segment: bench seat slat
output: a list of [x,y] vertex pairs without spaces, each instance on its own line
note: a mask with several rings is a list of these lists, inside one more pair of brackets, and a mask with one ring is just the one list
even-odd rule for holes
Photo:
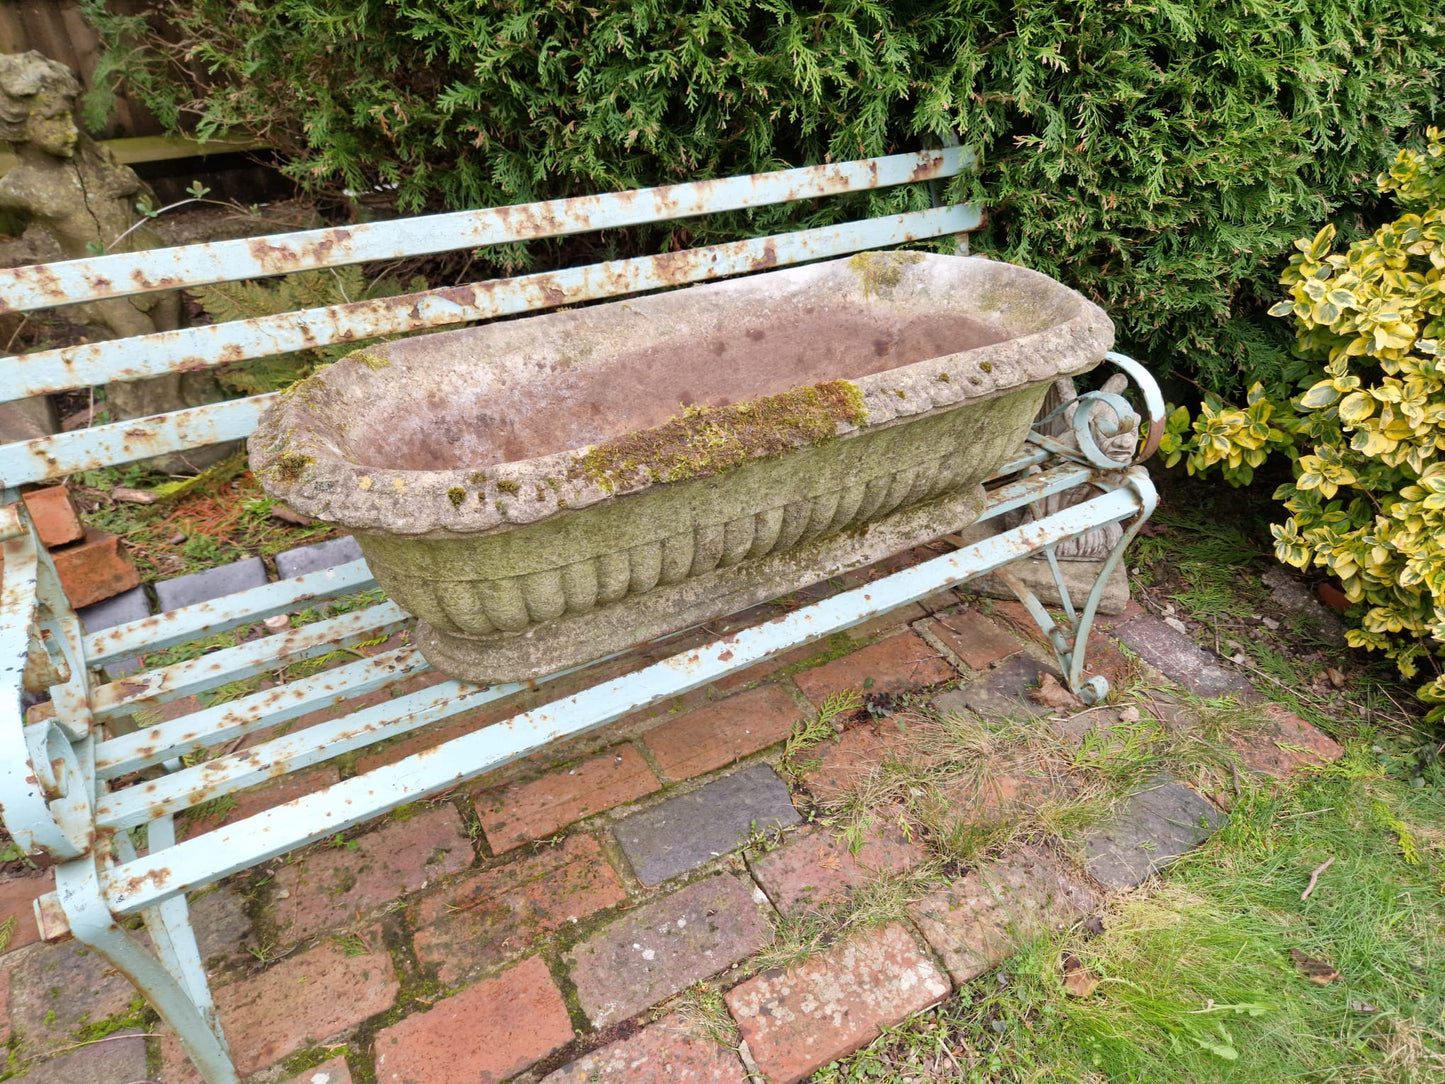
[[112,779],[283,723],[370,692],[393,681],[429,669],[420,652],[412,648],[400,648],[293,681],[279,688],[260,690],[232,702],[221,704],[99,743],[96,750],[96,770],[99,778]]
[[263,637],[179,663],[121,679],[93,689],[90,698],[96,719],[107,719],[144,707],[191,695],[283,667],[287,664],[327,654],[369,637],[389,635],[407,626],[414,619],[394,603],[387,601],[357,611],[328,618],[289,631]]
[[970,167],[974,156],[966,148],[949,148],[637,190],[292,233],[103,256],[0,271],[0,312],[18,311],[364,262],[386,260],[669,220],[953,176]]
[[[321,839],[409,802],[444,790],[535,751],[560,738],[586,732],[660,700],[696,688],[782,652],[802,641],[831,634],[1016,560],[1025,543],[1078,536],[1103,521],[1123,520],[1141,509],[1141,494],[1125,486],[1054,514],[1043,524],[1026,524],[697,648],[458,737],[394,764],[385,765],[105,871],[102,882],[115,915],[126,915]],[[282,763],[263,745],[248,752],[257,759],[248,767],[252,783],[329,758],[351,739],[351,730],[377,723],[362,744],[405,730],[393,729],[395,717],[409,712],[406,698],[277,740],[312,740],[313,752]],[[146,788],[170,785],[162,778],[105,798],[106,825],[134,816],[149,820]],[[466,704],[432,705],[439,718],[482,703],[496,688],[458,696]],[[202,788],[177,798],[179,809],[215,795]],[[413,696],[442,695],[445,684]]]
[[509,684],[483,688],[453,680],[377,705],[364,708],[341,719],[313,726],[165,776],[119,790],[100,798],[96,812],[98,826],[117,829],[135,827],[161,815],[177,813],[203,803],[364,748],[385,739],[398,736],[519,692],[524,686]]
[[344,595],[365,591],[376,586],[364,559],[294,577],[108,628],[86,636],[83,642],[86,659],[95,668],[145,652],[161,650],[311,604]]

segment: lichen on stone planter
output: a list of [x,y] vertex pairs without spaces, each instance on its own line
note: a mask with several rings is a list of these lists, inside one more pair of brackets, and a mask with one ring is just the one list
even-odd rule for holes
[[1112,344],[1112,324],[1098,308],[1051,279],[1017,266],[910,252],[874,254],[367,348],[296,386],[267,412],[250,443],[253,466],[271,496],[304,514],[353,531],[378,581],[395,601],[420,618],[416,642],[436,668],[482,684],[530,678],[599,657],[794,590],[971,523],[983,509],[982,481],[1019,447],[1051,381],[1093,368]]

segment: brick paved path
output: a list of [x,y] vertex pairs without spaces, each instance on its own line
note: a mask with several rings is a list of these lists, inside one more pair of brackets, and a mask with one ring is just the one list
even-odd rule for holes
[[[919,692],[947,712],[1008,712],[1026,704],[1047,659],[1020,608],[948,593],[769,663],[478,781],[199,895],[193,907],[219,1010],[240,1071],[258,1084],[454,1084],[510,1080],[564,1082],[797,1081],[994,966],[1021,938],[1071,923],[1200,841],[1222,813],[1182,783],[1159,779],[1126,802],[1082,844],[1083,865],[1044,841],[1011,851],[963,874],[907,908],[907,917],[839,940],[792,967],[761,971],[754,962],[780,916],[827,901],[881,872],[902,870],[929,858],[928,839],[908,839],[885,814],[853,846],[807,818],[897,751],[899,727],[859,712],[837,738],[782,766],[783,741],[833,693],[853,688],[873,697]],[[44,872],[0,881],[0,919],[16,917],[0,976],[0,1039],[29,1084],[184,1084],[198,1079],[173,1040],[104,963],[73,944],[39,944],[28,904],[48,879]],[[1165,624],[1134,610],[1112,623],[1113,633],[1163,676],[1200,692],[1260,695]],[[1282,775],[1306,758],[1339,756],[1339,747],[1297,717],[1276,709],[1277,730],[1239,739],[1242,763],[1261,774]],[[959,809],[992,818],[1046,795],[1048,786],[1022,766],[957,799]],[[280,785],[295,794],[457,733],[457,724]],[[1110,722],[1108,710],[1039,721],[1067,741]],[[1104,634],[1091,650],[1096,670],[1117,678],[1133,665]],[[705,1013],[694,991],[702,979],[723,996]]]

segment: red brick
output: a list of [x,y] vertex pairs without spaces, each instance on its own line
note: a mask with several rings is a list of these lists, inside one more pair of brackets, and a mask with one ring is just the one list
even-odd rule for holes
[[573,1032],[566,1008],[542,958],[534,956],[500,975],[440,1001],[424,1013],[415,1014],[377,1033],[375,1044],[377,1082],[383,1084],[493,1084],[519,1072],[573,1040]]
[[306,1045],[327,1041],[392,1006],[399,988],[390,957],[382,948],[380,931],[372,929],[359,936],[371,951],[349,957],[341,945],[328,941],[309,951],[281,960],[260,975],[218,988],[214,993],[217,1009],[238,1071],[243,1077],[278,1061]]
[[84,536],[85,530],[66,486],[56,485],[34,490],[23,494],[23,500],[43,546],[50,548],[81,540]]
[[928,644],[915,634],[908,632],[881,641],[811,670],[803,671],[794,676],[795,683],[815,705],[821,705],[828,695],[846,690],[853,690],[866,695],[896,694],[945,681],[958,675]]
[[52,551],[52,556],[61,584],[71,605],[77,609],[107,599],[139,585],[141,576],[132,561],[119,547],[119,536],[87,527],[84,540]]
[[886,719],[876,724],[864,724],[852,726],[836,739],[827,741],[798,753],[793,759],[802,769],[802,779],[812,796],[820,802],[833,801],[851,792],[886,760],[905,753],[906,734],[894,720]]
[[974,823],[984,827],[1011,820],[1044,802],[1065,800],[1076,791],[1067,773],[1070,767],[1063,762],[1028,756],[1006,755],[981,762],[971,777],[942,788],[942,794],[957,821]]
[[851,1053],[875,1038],[882,1029],[942,1000],[951,990],[947,979],[901,924],[895,923],[834,945],[818,958],[784,971],[764,973],[734,988],[724,997],[760,1070],[772,1084],[794,1084],[824,1064]]
[[785,740],[803,713],[781,686],[768,685],[686,713],[646,733],[644,739],[665,775],[672,780],[686,779],[729,764],[744,756]]
[[288,1079],[284,1084],[352,1084],[352,1078],[344,1057],[336,1057]]
[[40,896],[55,889],[55,877],[52,870],[8,874],[0,878],[0,925],[14,918],[14,923],[6,951],[10,952],[39,940],[39,933],[35,922],[33,902]]
[[352,843],[313,851],[294,864],[283,866],[274,877],[270,915],[283,941],[299,940],[341,925],[400,896],[424,888],[431,880],[469,867],[475,856],[457,811],[451,805],[442,805],[357,837]]
[[981,671],[1021,650],[1024,646],[1017,638],[976,609],[969,609],[936,618],[930,629],[970,670]]
[[155,1075],[159,1084],[205,1084],[198,1071],[185,1053],[174,1032],[163,1024],[156,1029],[160,1036],[160,1068]]
[[939,955],[956,984],[966,983],[987,971],[1025,942],[1062,928],[1098,906],[1098,896],[1049,851],[1033,845],[968,873],[951,885],[910,906],[909,911],[924,936]]
[[1021,603],[1011,600],[998,600],[991,603],[991,614],[1010,626],[1018,633],[1045,647],[1051,649],[1047,638],[1040,629],[1027,609]]
[[855,855],[846,838],[834,831],[811,828],[791,838],[787,844],[750,862],[753,874],[778,909],[785,912],[842,898],[849,888],[873,879],[880,872],[900,871],[928,858],[928,853],[920,844],[908,841],[895,825],[876,821],[865,833],[862,844]]
[[1343,747],[1301,717],[1278,705],[1270,704],[1264,707],[1270,723],[1243,732],[1231,733],[1227,740],[1250,771],[1275,778],[1284,778],[1299,768],[1336,762],[1344,753]]
[[473,875],[458,884],[413,906],[417,958],[424,967],[436,967],[439,980],[450,987],[475,977],[478,972],[525,953],[542,934],[624,901],[625,891],[594,837],[580,834],[536,854]]
[[627,1019],[706,977],[730,967],[763,947],[770,934],[769,922],[761,915],[751,882],[726,874],[712,876],[641,906],[596,931],[570,953],[571,974],[582,1010],[599,1027]]
[[572,822],[601,812],[659,789],[657,778],[634,747],[624,744],[572,767],[552,772],[538,779],[472,795],[486,836],[494,852],[501,853],[530,841],[546,838]]
[[9,1010],[10,984],[11,977],[9,969],[0,970],[0,1046],[4,1046],[9,1043],[12,1033]]
[[603,1047],[548,1075],[541,1084],[705,1084],[747,1084],[747,1078],[735,1052],[702,1034],[678,1013],[648,1026],[636,1034]]

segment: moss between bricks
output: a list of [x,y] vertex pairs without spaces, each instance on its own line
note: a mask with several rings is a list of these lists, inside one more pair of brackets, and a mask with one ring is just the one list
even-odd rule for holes
[[867,416],[861,391],[850,381],[836,380],[720,407],[694,406],[659,426],[613,438],[592,447],[574,463],[572,477],[586,477],[611,493],[619,485],[651,480],[667,483],[714,475],[752,459],[778,455],[800,447],[825,443],[836,437],[839,423],[861,426]]

